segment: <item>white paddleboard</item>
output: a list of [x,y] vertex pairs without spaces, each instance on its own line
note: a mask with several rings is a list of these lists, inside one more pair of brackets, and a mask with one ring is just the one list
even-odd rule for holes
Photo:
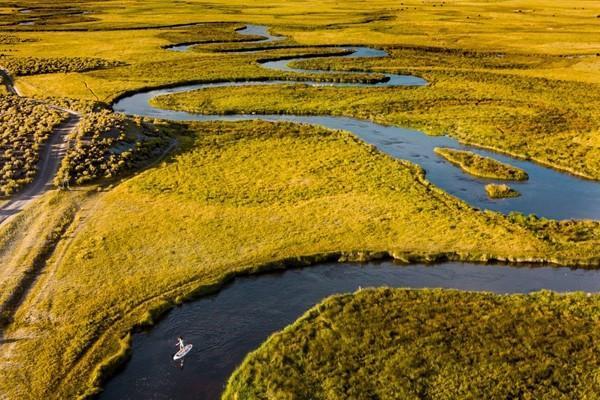
[[174,360],[178,360],[182,358],[189,353],[193,346],[192,344],[186,344],[183,349],[179,350],[178,352],[174,354],[173,359]]

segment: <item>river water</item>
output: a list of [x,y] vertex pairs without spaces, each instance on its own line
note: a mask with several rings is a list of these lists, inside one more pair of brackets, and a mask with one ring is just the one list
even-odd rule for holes
[[[216,294],[186,304],[173,310],[151,330],[134,336],[132,358],[125,366],[123,371],[110,380],[99,398],[104,399],[218,399],[229,376],[249,352],[255,349],[272,334],[293,322],[311,307],[329,295],[354,291],[361,287],[452,288],[466,290],[491,291],[501,293],[525,293],[540,290],[597,292],[600,287],[600,271],[549,267],[536,268],[449,263],[431,266],[421,264],[406,266],[396,265],[391,262],[362,264],[322,264],[317,266],[239,278]],[[176,338],[180,335],[194,346],[182,366],[172,360]]]

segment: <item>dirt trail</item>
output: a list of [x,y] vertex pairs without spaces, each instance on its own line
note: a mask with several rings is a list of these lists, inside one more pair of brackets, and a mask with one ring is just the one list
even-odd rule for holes
[[59,125],[54,131],[45,145],[38,166],[38,171],[32,183],[26,186],[25,189],[17,193],[7,202],[0,207],[0,225],[7,221],[10,217],[16,214],[34,200],[52,188],[52,182],[55,175],[67,150],[68,144],[67,136],[76,128],[80,120],[80,116],[74,113],[70,113],[68,119]]
[[[0,226],[4,223],[28,205],[28,204],[42,195],[52,188],[52,182],[55,175],[67,150],[68,144],[68,135],[75,130],[81,119],[80,115],[74,111],[40,101],[39,103],[55,109],[69,114],[68,118],[56,127],[45,145],[39,161],[37,173],[33,181],[22,190],[11,197],[9,201],[0,206]],[[21,96],[15,86],[12,78],[7,70],[0,66],[0,74],[4,79],[4,84],[9,92],[16,95]]]

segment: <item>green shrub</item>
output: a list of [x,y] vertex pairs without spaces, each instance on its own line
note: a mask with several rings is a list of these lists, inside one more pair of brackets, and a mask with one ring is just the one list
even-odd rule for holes
[[62,186],[69,184],[83,184],[102,178],[112,178],[127,170],[132,168],[160,153],[165,146],[166,140],[155,126],[140,119],[131,119],[106,109],[102,109],[84,114],[75,134],[71,139],[71,144],[55,180],[55,184]]
[[41,148],[52,132],[66,117],[63,113],[34,101],[11,95],[0,96],[0,196],[8,196],[13,194],[25,185],[31,182],[35,176]]
[[18,76],[22,76],[53,73],[83,72],[100,69],[104,69],[124,65],[124,63],[118,61],[87,57],[71,57],[49,58],[25,57],[5,57],[0,58],[0,64],[14,75]]
[[487,195],[491,198],[504,198],[519,197],[520,193],[506,184],[487,184],[485,188]]

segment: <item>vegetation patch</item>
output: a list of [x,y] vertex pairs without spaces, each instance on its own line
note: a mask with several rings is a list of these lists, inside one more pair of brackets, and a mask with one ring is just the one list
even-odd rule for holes
[[42,147],[52,132],[66,117],[63,113],[32,100],[25,99],[12,95],[2,95],[0,99],[0,196],[9,196],[32,181],[37,171],[39,156]]
[[22,38],[18,36],[7,34],[0,34],[0,45],[12,45],[20,43],[31,42],[35,41],[35,39],[30,39]]
[[351,294],[331,297],[309,311],[295,323],[270,338],[257,350],[250,354],[230,379],[223,398],[229,400],[289,398],[330,399],[500,399],[518,398],[555,399],[594,398],[599,391],[600,356],[597,351],[600,341],[600,297],[581,293],[564,295],[542,292],[526,295],[509,295],[439,290],[371,289]]
[[246,25],[233,23],[210,23],[196,26],[170,30],[161,33],[157,36],[165,39],[174,44],[207,44],[227,42],[239,42],[256,41],[263,37],[250,35],[242,35],[235,31],[242,28]]
[[527,227],[527,229],[535,233],[541,238],[556,244],[569,242],[573,243],[594,240],[600,245],[600,221],[580,221],[564,220],[560,221],[544,218],[540,218],[534,215],[530,215],[526,216],[522,214],[513,212],[509,214],[509,219],[514,222]]
[[59,171],[55,178],[55,184],[64,187],[70,184],[82,184],[91,182],[101,178],[111,178],[140,166],[161,154],[167,146],[168,140],[164,132],[154,124],[140,119],[132,119],[105,109],[87,113],[82,118],[74,135],[70,139],[71,144],[63,160]]
[[74,2],[66,0],[59,0],[51,2],[35,0],[25,0],[13,5],[9,12],[0,13],[0,27],[12,29],[34,30],[43,29],[49,27],[59,27],[66,24],[86,22],[90,22],[95,20],[85,15],[85,11],[74,4]]
[[485,190],[488,196],[495,199],[500,198],[506,198],[519,197],[520,193],[516,190],[505,184],[488,184],[485,186]]
[[40,58],[34,57],[1,57],[0,64],[6,69],[16,76],[22,76],[44,74],[55,73],[84,72],[93,70],[110,68],[125,65],[122,62],[97,58],[83,57]]
[[527,173],[523,170],[513,166],[503,163],[491,158],[482,156],[472,152],[448,148],[442,148],[436,147],[434,150],[437,154],[454,164],[459,166],[463,170],[468,173],[475,176],[486,178],[521,181],[529,179]]
[[45,266],[47,260],[73,221],[79,205],[86,194],[85,191],[73,192],[59,192],[55,191],[48,196],[42,197],[32,206],[17,215],[7,223],[0,226],[0,329],[4,329],[12,320],[14,313]]
[[[503,54],[501,58],[488,53],[429,48],[391,48],[391,58],[375,59],[319,59],[297,62],[295,66],[308,69],[385,72],[416,74],[425,77],[431,85],[418,91],[382,90],[378,93],[371,91],[371,95],[346,91],[347,99],[331,106],[334,112],[370,118],[382,123],[406,124],[420,128],[431,134],[449,134],[466,143],[471,143],[537,161],[590,177],[600,178],[600,147],[597,142],[581,140],[590,132],[600,130],[600,117],[597,112],[599,101],[595,93],[598,84],[531,77],[529,70],[534,68],[541,75],[545,69],[564,68],[570,59],[564,57],[515,54]],[[322,99],[313,98],[314,103]],[[356,106],[362,104],[363,111]]]

